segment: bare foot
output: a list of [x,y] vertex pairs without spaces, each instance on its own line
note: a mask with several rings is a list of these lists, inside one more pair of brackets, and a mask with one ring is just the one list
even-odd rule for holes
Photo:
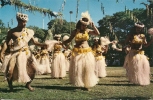
[[31,91],[34,91],[34,88],[33,88],[29,85],[24,86]]

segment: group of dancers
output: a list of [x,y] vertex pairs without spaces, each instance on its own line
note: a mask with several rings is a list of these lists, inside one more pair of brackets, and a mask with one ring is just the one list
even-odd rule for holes
[[[17,26],[9,31],[6,39],[3,44],[0,56],[2,63],[1,71],[5,73],[5,77],[8,83],[10,91],[13,91],[13,87],[12,82],[16,80],[19,82],[26,83],[26,87],[31,91],[35,90],[30,85],[33,80],[37,74],[50,74],[52,78],[58,79],[62,79],[66,76],[66,72],[69,71],[69,80],[71,84],[82,89],[88,90],[97,84],[100,78],[107,76],[106,67],[107,65],[105,61],[105,56],[102,55],[107,52],[110,43],[115,50],[120,50],[115,46],[117,41],[111,41],[105,37],[99,37],[100,34],[98,30],[95,26],[90,17],[90,15],[87,11],[81,13],[81,19],[77,22],[76,27],[69,36],[66,35],[61,38],[61,34],[57,34],[54,36],[54,40],[47,40],[43,43],[39,43],[34,37],[34,31],[25,27],[28,20],[28,14],[19,13],[18,12],[16,16],[18,24]],[[124,68],[126,69],[128,79],[132,83],[142,85],[150,85],[150,68],[149,63],[147,57],[143,53],[142,48],[140,48],[143,44],[147,44],[145,39],[145,35],[138,32],[130,35],[126,42],[130,44],[127,55],[125,58]],[[35,46],[39,46],[41,49],[35,51],[31,51],[28,44],[31,40]],[[91,35],[95,35],[93,44],[91,47],[88,43],[89,37]],[[75,42],[73,48],[70,48],[70,44],[73,39]],[[142,25],[137,24],[136,27],[142,30]],[[90,29],[86,26],[89,26],[93,29]],[[149,43],[151,44],[153,40]]]

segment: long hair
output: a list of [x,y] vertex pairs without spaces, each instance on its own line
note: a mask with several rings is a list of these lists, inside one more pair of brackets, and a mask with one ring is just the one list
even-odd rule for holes
[[[136,34],[136,30],[137,26],[134,26],[130,31],[131,34]],[[140,32],[142,34],[146,33],[144,32],[144,28],[142,28]],[[135,24],[143,25],[144,24],[139,22]]]

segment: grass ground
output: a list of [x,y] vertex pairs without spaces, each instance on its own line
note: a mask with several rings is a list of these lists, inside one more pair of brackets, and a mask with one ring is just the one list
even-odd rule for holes
[[60,99],[65,100],[78,99],[76,100],[91,99],[97,100],[102,99],[138,99],[136,100],[142,99],[146,100],[151,99],[153,99],[153,67],[151,67],[151,75],[152,73],[151,80],[151,84],[147,86],[144,86],[144,87],[131,84],[128,83],[128,81],[125,76],[125,70],[121,67],[107,67],[107,77],[103,78],[101,78],[98,84],[94,87],[93,87],[91,91],[86,91],[79,89],[77,89],[69,84],[68,77],[67,77],[63,79],[52,79],[51,80],[50,75],[37,75],[31,85],[35,88],[35,91],[34,92],[30,92],[28,89],[24,88],[25,84],[23,84],[15,82],[13,83],[14,87],[14,91],[13,92],[9,92],[7,82],[5,81],[3,81],[3,73],[0,73],[0,99],[19,99],[24,100],[22,99],[29,100],[45,100],[43,99],[51,100]]

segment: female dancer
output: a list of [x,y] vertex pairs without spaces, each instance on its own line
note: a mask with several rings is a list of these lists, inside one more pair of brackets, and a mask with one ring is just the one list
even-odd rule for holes
[[38,52],[36,56],[35,56],[37,60],[38,64],[37,70],[37,74],[47,74],[51,73],[50,63],[49,59],[49,55],[48,50],[42,47],[40,51],[41,52]]
[[[68,43],[64,48],[63,52],[65,56],[66,60],[66,71],[69,71],[70,61],[71,57],[71,53],[70,44]],[[63,38],[63,41],[67,41],[65,40],[69,39],[69,36],[65,35]]]
[[[94,22],[91,22],[90,16],[87,10],[86,12],[85,12],[81,14],[82,18],[78,21],[76,25],[76,29],[72,31],[71,35],[69,39],[63,42],[63,44],[65,44],[71,42],[74,37],[75,39],[75,43],[74,47],[72,51],[72,55],[70,63],[70,68],[69,73],[70,83],[78,87],[85,87],[86,90],[90,90],[88,89],[94,86],[98,83],[98,79],[95,73],[95,60],[94,56],[92,52],[92,50],[89,46],[88,42],[89,36],[89,34],[94,35],[98,35],[100,34],[98,30],[93,23]],[[87,28],[88,25],[92,25],[91,26],[94,30]]]
[[106,65],[107,67],[105,60],[105,56],[103,56],[103,53],[106,53],[108,49],[107,47],[109,47],[107,45],[111,43],[107,38],[103,37],[102,36],[100,40],[99,37],[95,37],[94,39],[94,43],[92,47],[94,54],[96,62],[96,66],[95,70],[96,68],[96,73],[97,77],[102,78],[102,77],[106,77],[107,73],[106,72]]
[[62,36],[58,34],[57,36],[57,33],[54,37],[55,40],[59,42],[60,43],[55,43],[54,46],[53,55],[51,69],[52,73],[51,71],[51,76],[52,78],[56,78],[63,79],[64,76],[65,78],[66,74],[66,60],[64,54],[62,52],[62,46],[60,42],[61,37]]
[[126,44],[127,43],[130,45],[131,49],[126,56],[124,64],[123,68],[124,67],[126,69],[127,73],[126,73],[128,78],[130,82],[131,83],[139,85],[149,85],[150,83],[150,67],[149,62],[147,56],[144,55],[144,51],[142,50],[142,46],[147,45],[147,42],[143,31],[144,25],[145,24],[139,23],[135,23],[135,25],[133,29],[133,31],[131,31],[131,34],[129,34],[126,40]]

